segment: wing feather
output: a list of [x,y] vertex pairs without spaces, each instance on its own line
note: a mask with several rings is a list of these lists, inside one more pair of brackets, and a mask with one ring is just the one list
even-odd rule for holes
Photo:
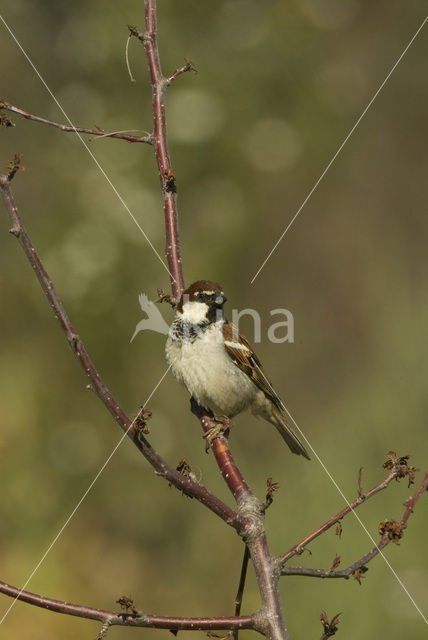
[[286,416],[286,410],[281,400],[274,390],[262,367],[261,363],[244,336],[240,335],[235,327],[231,324],[226,322],[223,326],[224,345],[227,353],[236,366],[248,376],[273,404],[273,409],[271,417],[265,416],[277,429],[293,453],[302,455],[308,459],[310,458],[304,446],[294,432]]
[[227,353],[236,366],[243,371],[266,396],[273,402],[276,407],[282,411],[282,403],[279,397],[274,390],[264,371],[260,361],[245,337],[237,332],[239,331],[230,323],[226,322],[223,326],[223,331],[224,343]]

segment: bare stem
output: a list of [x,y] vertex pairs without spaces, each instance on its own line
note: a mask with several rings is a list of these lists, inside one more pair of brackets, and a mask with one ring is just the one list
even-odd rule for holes
[[[224,436],[220,435],[212,440],[211,444],[214,455],[223,477],[228,487],[235,499],[239,504],[242,498],[252,495],[250,490],[238,468],[235,463],[229,448],[228,441]],[[204,432],[207,436],[211,429],[217,426],[217,424],[213,417],[207,414],[206,410],[198,405],[192,398],[191,401],[191,410],[200,420]]]
[[[279,573],[276,564],[269,551],[264,524],[264,516],[265,506],[253,494],[246,483],[231,454],[227,440],[223,435],[213,438],[211,445],[215,458],[226,484],[233,495],[238,505],[238,513],[241,518],[241,526],[239,532],[248,549],[254,567],[259,588],[262,605],[261,609],[258,613],[258,625],[261,632],[268,638],[272,640],[288,640],[289,636],[285,625],[279,593],[278,584]],[[206,415],[206,411],[192,400],[191,405],[192,412],[199,417],[202,427],[206,434],[217,424],[213,418]]]
[[18,599],[29,604],[62,614],[70,615],[86,619],[96,620],[114,626],[148,627],[152,628],[176,630],[219,630],[242,629],[254,629],[256,625],[255,615],[212,618],[171,617],[151,615],[140,612],[134,613],[121,613],[92,608],[49,598],[26,591],[22,591],[16,587],[12,586],[0,581],[0,592],[11,597]]
[[[282,567],[281,571],[281,575],[307,576],[321,578],[343,578],[348,579],[352,574],[355,577],[357,571],[363,567],[383,550],[393,539],[387,532],[381,538],[380,542],[364,556],[343,570],[330,570],[301,567]],[[401,530],[404,530],[416,503],[428,486],[428,472],[426,472],[424,478],[414,494],[406,503],[406,508],[400,523]],[[374,495],[372,489],[371,495]]]
[[428,470],[425,474],[424,478],[414,495],[406,501],[406,508],[400,523],[402,528],[406,528],[409,517],[413,513],[413,509],[416,503],[421,496],[424,491],[428,490]]
[[141,143],[152,144],[152,138],[150,135],[144,136],[134,136],[126,134],[122,132],[110,132],[99,127],[93,128],[94,129],[66,125],[49,120],[32,114],[10,104],[0,98],[0,109],[4,109],[23,117],[23,118],[57,128],[65,132],[69,132],[89,134],[95,136],[114,138],[124,140],[133,143]]
[[380,491],[386,488],[392,480],[394,480],[399,475],[399,471],[394,469],[387,477],[367,492],[360,495],[351,503],[344,508],[338,513],[327,521],[317,529],[291,548],[288,552],[282,555],[279,559],[283,564],[296,555],[299,555],[307,545],[330,528],[353,510],[355,509],[365,501]]
[[166,89],[173,79],[182,73],[191,69],[191,64],[186,64],[183,68],[178,70],[169,78],[165,78],[162,73],[157,44],[156,0],[145,0],[145,32],[141,33],[135,27],[129,26],[130,33],[142,41],[146,52],[152,89],[153,115],[153,132],[152,141],[157,161],[163,198],[166,235],[166,254],[169,268],[173,297],[178,300],[184,288],[184,283],[178,229],[178,220],[175,175],[172,169],[168,148],[166,131],[165,98]]
[[176,70],[171,76],[166,79],[166,83],[168,87],[178,76],[179,76],[184,73],[189,72],[187,71],[197,72],[197,71],[193,64],[190,60],[184,59],[186,60],[186,64]]
[[237,594],[235,600],[235,616],[240,615],[245,585],[249,558],[249,554],[247,546],[245,546],[244,554],[243,558],[241,571]]

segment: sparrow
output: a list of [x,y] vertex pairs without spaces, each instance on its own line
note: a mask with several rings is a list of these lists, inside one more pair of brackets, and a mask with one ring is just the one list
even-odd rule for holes
[[200,406],[210,411],[218,421],[227,424],[229,420],[245,410],[250,409],[254,415],[261,417],[274,425],[293,453],[302,455],[310,460],[306,449],[294,432],[287,418],[285,407],[269,381],[258,358],[244,336],[240,335],[237,329],[226,320],[223,308],[226,298],[221,287],[218,283],[206,280],[201,280],[194,283],[183,292],[175,309],[175,318],[170,328],[166,344],[166,358],[176,379],[185,386],[192,397]]

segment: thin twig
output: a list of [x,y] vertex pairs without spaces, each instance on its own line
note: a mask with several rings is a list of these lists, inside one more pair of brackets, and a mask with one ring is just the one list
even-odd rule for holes
[[197,71],[193,64],[190,60],[184,59],[186,60],[186,64],[176,70],[171,76],[166,79],[166,83],[168,87],[177,77],[178,77],[182,74],[190,71],[194,73],[197,73]]
[[391,540],[387,533],[380,539],[380,541],[371,551],[348,567],[342,570],[330,570],[301,567],[283,567],[281,571],[281,575],[307,576],[319,578],[343,578],[347,579],[357,571],[363,567],[384,549]]
[[29,120],[55,127],[65,132],[69,132],[89,134],[95,136],[99,136],[120,139],[132,143],[141,143],[152,144],[152,139],[151,135],[143,136],[133,136],[118,132],[110,132],[98,127],[92,129],[88,128],[77,127],[61,124],[32,114],[12,105],[5,101],[0,99],[0,108],[12,112]]
[[424,478],[414,495],[406,501],[406,508],[400,523],[403,530],[407,527],[407,523],[410,516],[413,512],[413,509],[415,504],[425,490],[428,490],[428,472],[426,472]]
[[299,555],[307,545],[330,528],[349,513],[375,494],[384,489],[390,484],[390,482],[399,476],[399,472],[395,467],[388,475],[386,478],[376,485],[370,490],[359,496],[351,503],[334,516],[327,521],[317,529],[291,548],[288,552],[280,556],[279,560],[283,564],[296,555]]
[[241,629],[256,629],[256,614],[246,616],[193,618],[189,617],[173,617],[159,616],[142,613],[120,613],[93,608],[53,599],[19,589],[4,582],[0,581],[0,592],[6,595],[35,606],[59,613],[87,619],[97,620],[112,626],[122,626],[145,627],[175,630],[218,630]]
[[174,182],[174,189],[169,188],[170,176],[174,174],[169,155],[166,130],[165,99],[165,92],[168,85],[168,79],[163,76],[160,61],[157,44],[156,0],[145,0],[145,32],[141,33],[135,27],[129,26],[130,34],[136,37],[143,43],[147,58],[152,90],[153,114],[153,145],[158,167],[163,199],[166,235],[166,253],[170,275],[171,285],[173,297],[178,301],[184,288],[184,284],[178,228],[178,220],[175,178]]
[[[235,616],[239,616],[241,612],[241,609],[246,579],[248,565],[249,555],[248,547],[245,545],[240,577],[237,594],[235,600]],[[233,633],[234,640],[238,640],[239,629],[236,628]]]
[[[364,556],[343,570],[333,570],[317,569],[302,567],[282,567],[281,571],[281,575],[307,576],[321,578],[343,578],[348,579],[352,574],[358,580],[361,576],[357,572],[375,557],[394,539],[390,532],[386,532],[381,538],[380,542]],[[399,524],[401,530],[405,530],[409,518],[417,501],[428,487],[428,472],[426,472],[424,478],[414,494],[406,503],[406,508]]]

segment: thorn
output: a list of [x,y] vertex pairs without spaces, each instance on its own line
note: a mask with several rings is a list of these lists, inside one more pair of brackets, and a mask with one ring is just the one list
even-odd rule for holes
[[12,181],[19,169],[23,170],[23,167],[21,167],[21,162],[22,156],[19,154],[15,154],[13,160],[10,161],[7,167],[8,170],[7,179],[10,183]]
[[273,480],[270,476],[267,480],[266,494],[265,507],[266,509],[272,504],[273,500],[273,496],[274,492],[278,490],[280,486],[279,483],[273,481]]
[[358,496],[361,498],[363,496],[362,483],[362,473],[363,467],[360,467],[359,471],[358,480]]

